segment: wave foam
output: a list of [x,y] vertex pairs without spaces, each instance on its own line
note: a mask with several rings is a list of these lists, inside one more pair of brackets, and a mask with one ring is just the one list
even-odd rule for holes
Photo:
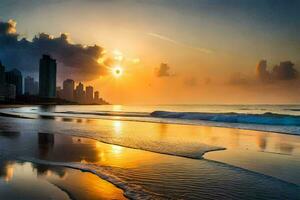
[[277,114],[268,112],[263,114],[252,114],[230,113],[211,113],[189,112],[177,112],[159,111],[155,111],[150,114],[152,117],[165,118],[183,119],[188,120],[201,120],[218,122],[233,123],[259,124],[266,125],[274,125],[295,126],[300,126],[300,116]]
[[96,165],[94,164],[77,163],[59,162],[47,161],[34,158],[30,157],[19,157],[18,159],[26,162],[30,162],[38,164],[54,166],[66,167],[79,170],[84,172],[88,172],[94,174],[100,178],[107,181],[111,183],[117,187],[123,190],[125,196],[130,199],[139,199],[143,200],[158,199],[167,199],[163,195],[152,192],[145,189],[141,186],[126,182],[126,181],[114,175],[113,170],[114,172],[114,167]]

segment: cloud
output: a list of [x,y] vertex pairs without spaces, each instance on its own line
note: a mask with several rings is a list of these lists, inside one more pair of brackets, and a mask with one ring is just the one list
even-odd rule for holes
[[14,34],[16,31],[16,22],[14,20],[10,20],[7,22],[1,22],[0,20],[0,32],[1,36],[3,34]]
[[298,78],[298,71],[294,68],[294,64],[290,61],[285,61],[283,62],[282,62],[278,65],[274,66],[273,70],[272,71],[272,75],[273,79],[280,80],[292,80]]
[[172,43],[176,45],[182,46],[193,50],[199,51],[203,53],[209,54],[213,53],[213,51],[209,49],[205,48],[196,47],[188,45],[182,42],[177,41],[168,37],[155,33],[148,33],[146,34],[152,37],[157,38],[158,38],[158,39]]
[[281,62],[279,65],[275,65],[272,70],[268,70],[267,61],[265,60],[260,60],[255,69],[256,74],[249,74],[235,73],[228,77],[226,83],[230,85],[240,89],[239,93],[240,92],[249,95],[254,96],[259,100],[267,99],[271,98],[275,100],[281,98],[286,100],[290,98],[299,99],[299,87],[300,81],[297,70],[294,66],[294,64],[290,61]]
[[170,67],[169,65],[165,63],[161,63],[161,64],[158,70],[157,71],[157,76],[160,77],[166,77],[170,76],[169,69],[170,71]]
[[169,77],[174,75],[170,74],[170,66],[166,63],[161,63],[160,67],[157,69],[156,73],[157,77]]
[[278,81],[283,81],[294,80],[298,78],[298,73],[297,69],[294,68],[294,63],[293,63],[290,61],[288,61],[280,62],[280,64],[274,66],[271,72],[268,71],[267,66],[267,61],[265,60],[261,60],[258,64],[256,68],[256,75],[259,80],[266,81],[273,81],[271,82]]
[[270,78],[270,74],[267,69],[267,62],[266,60],[263,60],[259,61],[259,62],[256,67],[256,75],[258,78],[259,79],[263,81],[269,80]]
[[49,54],[58,61],[58,69],[61,73],[58,76],[67,76],[65,78],[73,78],[76,80],[92,80],[106,73],[106,68],[104,64],[100,64],[96,61],[101,57],[104,50],[102,47],[96,45],[92,46],[84,46],[80,44],[74,44],[70,42],[70,38],[67,34],[63,33],[59,37],[54,37],[46,33],[41,33],[37,35],[30,41],[25,38],[20,39],[16,29],[16,21],[10,20],[7,22],[0,22],[0,60],[8,67],[17,67],[22,71],[32,73],[38,71],[38,65],[40,57],[44,54]]

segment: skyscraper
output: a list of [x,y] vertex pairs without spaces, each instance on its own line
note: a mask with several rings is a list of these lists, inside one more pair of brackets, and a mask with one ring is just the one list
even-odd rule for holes
[[83,84],[81,82],[76,86],[75,93],[75,101],[79,103],[84,103],[85,101],[85,93]]
[[13,70],[6,72],[5,73],[5,79],[6,83],[10,84],[15,85],[16,89],[16,95],[19,96],[17,95],[22,95],[23,93],[23,82],[22,73],[17,69],[13,69]]
[[63,99],[63,91],[61,87],[59,86],[60,87],[56,87],[56,97],[60,99]]
[[94,103],[98,103],[99,101],[99,92],[97,91],[95,91],[94,96]]
[[9,84],[5,83],[5,84],[0,85],[0,101],[11,100],[15,99],[16,97],[16,86],[13,84]]
[[0,101],[11,100],[15,99],[16,95],[16,88],[15,84],[12,84],[6,83],[6,77],[5,68],[0,61]]
[[51,58],[49,55],[42,55],[44,56],[40,59],[39,74],[39,94],[41,97],[48,98],[55,98],[56,96],[56,75],[57,67],[56,60]]
[[4,85],[5,81],[5,68],[2,64],[0,60],[0,85]]
[[38,81],[34,81],[34,88],[33,95],[38,95],[39,93],[39,82]]
[[31,95],[35,95],[34,86],[34,78],[29,76],[27,76],[24,80],[25,87],[24,88],[24,94]]
[[68,79],[64,81],[63,84],[63,97],[64,99],[72,102],[73,100],[74,102],[74,81],[70,79]]
[[87,86],[86,89],[86,99],[87,103],[93,103],[93,87],[91,86]]

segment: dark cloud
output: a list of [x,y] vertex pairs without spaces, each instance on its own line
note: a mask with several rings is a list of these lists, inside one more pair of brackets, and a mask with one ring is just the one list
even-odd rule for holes
[[16,31],[16,22],[11,20],[7,22],[0,22],[0,59],[8,68],[16,67],[26,72],[37,72],[39,60],[42,54],[49,54],[58,61],[58,69],[61,73],[58,75],[64,78],[69,77],[78,80],[91,80],[105,74],[105,67],[97,62],[100,57],[102,56],[103,48],[97,45],[91,46],[84,46],[80,44],[75,44],[71,43],[68,35],[64,33],[57,37],[53,37],[45,33],[41,33],[35,36],[31,42],[25,38],[20,39],[18,34]]
[[259,61],[259,62],[256,67],[256,75],[258,78],[259,79],[263,81],[269,80],[270,78],[270,74],[267,69],[267,62],[266,60],[263,60]]
[[256,67],[256,76],[245,74],[237,73],[233,74],[227,79],[227,83],[235,87],[240,87],[243,91],[247,91],[253,94],[259,94],[260,98],[266,98],[271,96],[275,99],[282,96],[286,98],[291,97],[289,98],[294,98],[299,99],[299,88],[300,80],[298,76],[298,72],[293,63],[289,61],[282,62],[278,65],[274,66],[272,70],[268,70],[267,64],[267,60],[261,60]]
[[267,61],[265,60],[261,60],[258,64],[256,68],[256,74],[257,78],[263,81],[281,81],[294,80],[298,78],[298,72],[294,67],[294,63],[293,63],[290,61],[286,61],[282,62],[278,65],[275,65],[270,73],[267,68]]
[[289,61],[284,61],[286,62],[282,62],[278,65],[274,66],[273,70],[272,71],[272,78],[278,80],[292,80],[297,78],[298,76],[298,71],[294,68],[294,64],[293,63]]
[[156,75],[159,77],[167,77],[172,76],[170,73],[170,66],[166,63],[161,63],[161,64],[157,71],[156,70]]

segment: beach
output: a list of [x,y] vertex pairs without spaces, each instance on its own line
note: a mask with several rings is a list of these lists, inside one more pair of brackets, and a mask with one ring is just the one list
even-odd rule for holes
[[[3,110],[13,116],[0,116],[0,129],[1,167],[5,173],[1,177],[1,184],[11,184],[0,194],[7,195],[13,195],[9,188],[14,186],[14,181],[26,175],[26,179],[23,184],[44,180],[44,189],[59,198],[64,199],[173,199],[278,199],[299,199],[300,193],[299,171],[300,167],[300,137],[296,135],[232,128],[182,124],[133,121],[125,120],[121,117],[117,117],[106,119],[70,115],[64,117],[49,110],[38,113],[31,107],[32,113],[21,112],[17,109]],[[29,195],[38,189],[33,188],[25,193]]]

